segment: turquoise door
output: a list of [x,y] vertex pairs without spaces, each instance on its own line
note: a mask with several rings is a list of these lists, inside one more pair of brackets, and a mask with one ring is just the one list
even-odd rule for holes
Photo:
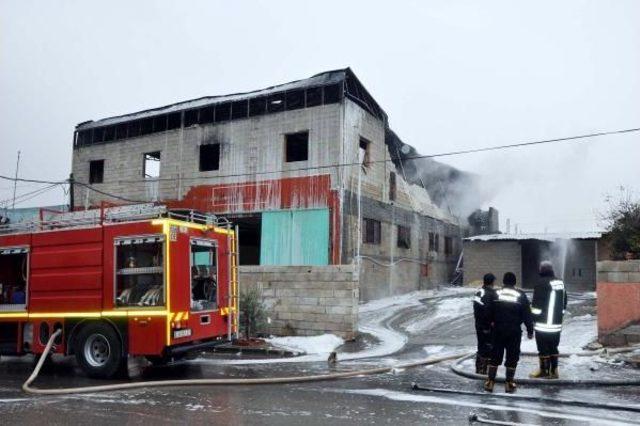
[[328,265],[329,252],[329,209],[312,209],[310,210],[293,210],[264,212],[262,216],[260,265]]

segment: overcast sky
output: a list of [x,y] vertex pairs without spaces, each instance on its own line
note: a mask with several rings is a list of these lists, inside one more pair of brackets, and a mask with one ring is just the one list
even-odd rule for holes
[[[403,140],[425,154],[606,131],[640,127],[640,1],[417,1],[413,2],[291,1],[236,2],[50,1],[0,0],[0,175],[13,175],[17,150],[22,150],[20,177],[62,180],[70,173],[73,129],[77,123],[203,96],[247,91],[311,76],[317,72],[350,66],[389,115],[390,123]],[[500,209],[502,225],[508,216],[526,232],[576,230],[593,230],[606,193],[616,193],[619,185],[640,191],[640,133],[568,143],[446,158],[443,162],[490,177],[494,196],[486,203]],[[19,206],[58,204],[66,199],[58,188]],[[12,196],[11,182],[0,181],[0,201]],[[23,184],[18,187],[18,195],[39,188]]]

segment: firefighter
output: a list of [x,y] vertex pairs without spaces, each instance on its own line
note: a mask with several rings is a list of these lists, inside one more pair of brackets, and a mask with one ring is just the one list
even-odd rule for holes
[[528,339],[533,339],[533,323],[530,310],[530,303],[525,293],[515,288],[516,278],[512,272],[506,272],[503,278],[503,287],[496,292],[496,298],[490,309],[490,316],[494,323],[492,359],[488,368],[488,377],[483,388],[489,392],[493,391],[498,367],[502,364],[504,354],[506,350],[506,359],[504,364],[506,368],[505,393],[513,393],[517,389],[514,381],[515,373],[520,354],[521,334],[522,336],[521,324],[525,324]]
[[567,298],[563,281],[556,278],[551,261],[544,261],[540,263],[539,272],[540,278],[534,289],[531,309],[535,323],[535,333],[536,343],[539,355],[539,369],[530,374],[530,378],[542,378],[555,379],[559,378],[558,365],[558,348],[562,327],[563,316],[567,305]]
[[487,367],[491,358],[492,342],[492,325],[489,313],[489,308],[496,296],[493,286],[496,277],[491,273],[486,273],[483,278],[483,286],[475,295],[473,301],[475,324],[477,338],[476,371],[477,374],[487,374]]

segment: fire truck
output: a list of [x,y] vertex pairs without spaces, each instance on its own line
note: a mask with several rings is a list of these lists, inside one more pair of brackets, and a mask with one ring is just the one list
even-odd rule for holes
[[41,212],[39,220],[0,226],[0,355],[41,354],[52,334],[58,329],[63,330],[54,343],[55,354],[73,355],[84,372],[93,378],[111,378],[122,368],[128,356],[144,356],[154,364],[162,364],[181,358],[194,351],[206,349],[233,339],[237,335],[239,311],[237,233],[229,221],[219,217],[187,211],[171,211],[161,205],[141,204],[63,213]]

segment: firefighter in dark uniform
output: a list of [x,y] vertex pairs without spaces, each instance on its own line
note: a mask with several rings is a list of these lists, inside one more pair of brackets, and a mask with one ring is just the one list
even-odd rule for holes
[[492,321],[489,314],[489,309],[496,295],[493,285],[496,277],[490,273],[486,273],[483,278],[483,287],[474,295],[473,304],[477,340],[476,369],[476,374],[487,374],[487,367],[491,357],[493,335],[492,330]]
[[493,391],[498,367],[502,364],[503,358],[506,350],[506,359],[504,364],[506,368],[505,391],[510,394],[516,391],[516,385],[514,380],[517,364],[519,360],[522,331],[521,324],[525,324],[528,339],[533,339],[533,325],[529,301],[525,293],[515,288],[516,278],[512,272],[506,272],[503,279],[504,287],[496,291],[496,298],[490,309],[490,314],[494,324],[494,341],[491,361],[488,370],[488,378],[483,388],[489,392]]
[[543,261],[540,265],[539,272],[540,278],[534,289],[531,309],[535,323],[535,335],[539,358],[539,369],[529,376],[533,378],[544,378],[555,379],[559,378],[558,365],[558,348],[562,327],[563,317],[567,304],[567,298],[563,281],[555,277],[552,264],[548,261]]

